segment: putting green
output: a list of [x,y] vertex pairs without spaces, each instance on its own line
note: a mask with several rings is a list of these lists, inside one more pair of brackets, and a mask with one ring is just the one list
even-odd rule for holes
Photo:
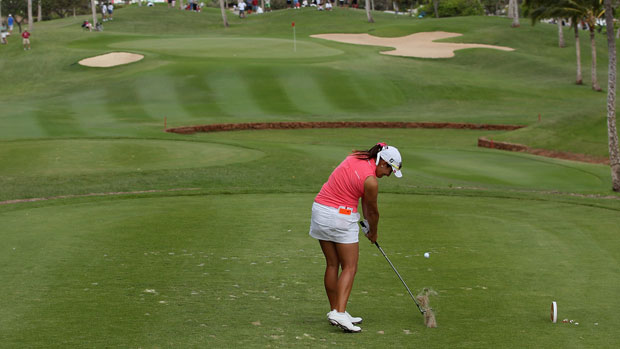
[[217,166],[254,160],[263,156],[262,152],[254,150],[220,144],[177,141],[122,139],[105,140],[101,139],[93,140],[84,139],[80,140],[71,139],[69,140],[45,140],[6,142],[0,149],[0,158],[4,159],[0,171],[0,176],[33,175],[72,175],[98,172],[129,171],[137,171],[192,168]]
[[297,41],[295,48],[292,40],[264,38],[176,38],[174,39],[154,39],[130,41],[115,43],[110,45],[111,48],[141,50],[151,51],[175,56],[225,58],[311,58],[340,55],[344,52],[340,50],[329,48],[318,43],[303,41]]

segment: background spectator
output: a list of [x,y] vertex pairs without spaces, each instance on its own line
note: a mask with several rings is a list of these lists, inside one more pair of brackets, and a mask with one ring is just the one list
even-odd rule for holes
[[29,39],[31,35],[28,31],[29,30],[25,30],[22,32],[23,44],[24,50],[29,50],[31,49],[30,45],[30,41]]
[[7,35],[11,35],[13,30],[14,23],[14,19],[10,13],[8,16],[7,22],[8,26],[8,30],[9,34]]

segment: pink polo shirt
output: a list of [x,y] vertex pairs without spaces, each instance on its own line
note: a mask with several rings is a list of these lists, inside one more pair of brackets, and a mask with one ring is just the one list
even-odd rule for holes
[[316,197],[315,202],[324,205],[337,208],[341,206],[345,206],[353,209],[353,212],[357,212],[359,200],[364,195],[364,183],[368,176],[375,176],[376,166],[374,161],[368,160],[362,160],[350,155],[334,170]]

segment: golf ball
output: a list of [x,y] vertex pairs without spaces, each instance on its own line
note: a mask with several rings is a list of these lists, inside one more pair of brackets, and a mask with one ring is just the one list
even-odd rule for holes
[[431,257],[430,256],[430,254],[431,253],[428,252],[424,253],[424,257],[427,258]]

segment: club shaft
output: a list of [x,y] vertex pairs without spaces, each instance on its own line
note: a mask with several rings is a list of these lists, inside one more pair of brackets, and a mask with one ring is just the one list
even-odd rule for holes
[[375,244],[379,250],[388,262],[400,280],[403,284],[409,294],[421,313],[424,314],[424,312],[421,308],[419,304],[412,293],[402,277],[401,276],[397,270],[378,243],[375,242]]

